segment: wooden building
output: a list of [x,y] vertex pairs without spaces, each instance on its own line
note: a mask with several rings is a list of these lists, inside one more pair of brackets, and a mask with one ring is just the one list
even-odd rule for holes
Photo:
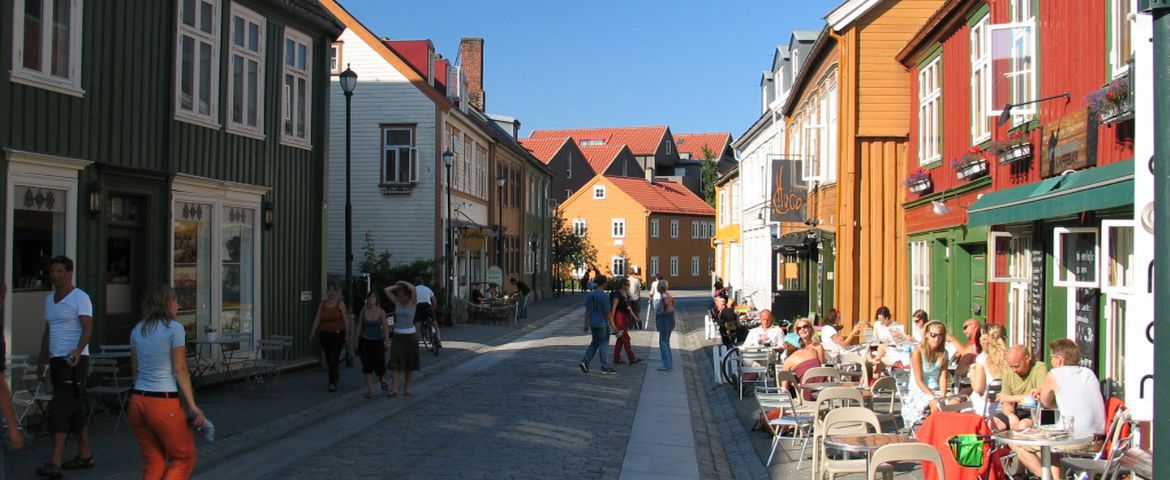
[[711,243],[714,253],[713,281],[719,281],[722,285],[732,287],[734,292],[743,287],[743,274],[745,261],[741,234],[742,210],[742,184],[738,168],[734,168],[719,176],[715,186],[715,196],[716,228]]

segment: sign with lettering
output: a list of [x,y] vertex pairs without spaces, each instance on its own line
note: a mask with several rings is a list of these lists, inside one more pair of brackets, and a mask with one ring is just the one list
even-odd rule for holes
[[1030,284],[1031,310],[1031,327],[1029,331],[1029,341],[1034,358],[1043,358],[1041,354],[1044,342],[1044,303],[1045,297],[1044,292],[1045,252],[1043,242],[1039,235],[1035,235],[1031,252],[1031,280]]
[[1096,127],[1095,116],[1091,119],[1086,108],[1073,112],[1060,119],[1047,124],[1042,128],[1041,145],[1041,176],[1045,178],[1058,175],[1067,170],[1077,170],[1096,165]]
[[1075,295],[1074,310],[1074,322],[1075,328],[1074,339],[1080,350],[1080,365],[1096,372],[1097,368],[1098,327],[1099,305],[1098,289],[1086,288],[1078,288],[1071,291]]
[[[798,160],[775,158],[771,160],[771,181],[772,193],[769,204],[769,222],[804,222],[806,218],[806,206],[808,193],[806,185],[801,179],[802,162]],[[747,172],[741,172],[742,176]]]

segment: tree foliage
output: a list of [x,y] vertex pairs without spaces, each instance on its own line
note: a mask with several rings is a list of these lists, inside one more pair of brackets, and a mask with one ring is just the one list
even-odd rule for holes
[[703,145],[701,149],[704,161],[701,168],[701,187],[703,199],[714,208],[715,205],[715,185],[719,174],[717,166],[717,159],[715,154],[709,146]]
[[554,213],[552,221],[552,261],[557,278],[562,279],[568,278],[573,268],[580,266],[591,267],[596,262],[597,250],[588,240],[587,232],[581,235],[575,233],[564,217],[562,209],[558,208]]

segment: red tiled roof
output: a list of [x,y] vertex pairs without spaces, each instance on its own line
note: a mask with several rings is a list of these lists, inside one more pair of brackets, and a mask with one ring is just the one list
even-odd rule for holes
[[517,140],[523,147],[528,150],[538,159],[547,165],[551,160],[561,149],[567,142],[572,141],[572,137],[558,137],[536,138],[529,137]]
[[724,132],[718,133],[704,133],[674,134],[675,142],[679,156],[689,153],[691,159],[699,160],[705,158],[702,149],[704,145],[708,147],[716,160],[720,158],[730,139],[730,133]]
[[593,171],[599,175],[603,175],[620,153],[628,147],[620,145],[578,146]]
[[645,127],[625,127],[607,128],[540,130],[534,131],[529,135],[534,138],[555,137],[572,137],[580,144],[594,140],[601,140],[604,145],[627,145],[634,155],[653,155],[657,150],[667,130],[667,126],[649,126]]
[[683,186],[674,182],[657,181],[653,183],[641,178],[613,177],[604,177],[651,212],[714,216],[715,210],[699,197]]

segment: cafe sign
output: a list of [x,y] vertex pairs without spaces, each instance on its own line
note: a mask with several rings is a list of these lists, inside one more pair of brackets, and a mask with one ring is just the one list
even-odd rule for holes
[[771,163],[771,179],[772,193],[769,200],[768,218],[770,222],[790,222],[797,223],[806,221],[807,186],[801,179],[802,161],[783,158],[772,158]]
[[479,227],[477,228],[465,228],[460,231],[458,237],[460,250],[470,252],[482,251],[485,247],[486,239],[489,235],[485,228]]
[[1097,131],[1095,117],[1089,115],[1087,109],[1082,109],[1073,112],[1057,120],[1043,126],[1041,141],[1041,177],[1046,178],[1061,174],[1066,171],[1083,169],[1096,165]]

